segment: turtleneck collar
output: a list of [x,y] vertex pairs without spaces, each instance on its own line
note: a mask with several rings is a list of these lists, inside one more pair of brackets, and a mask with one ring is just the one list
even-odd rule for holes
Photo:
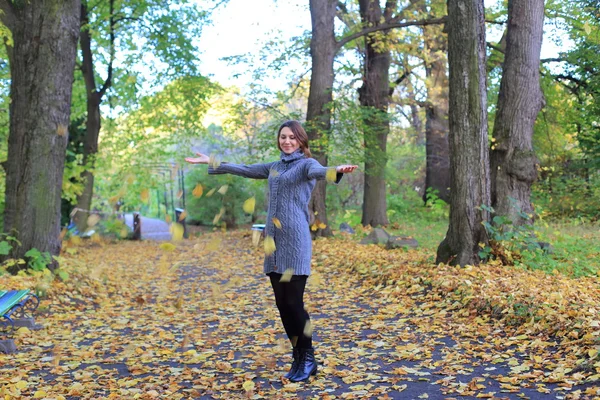
[[287,154],[282,151],[281,150],[280,156],[281,154],[281,161],[288,163],[304,157],[304,153],[303,153],[302,149],[299,149],[293,152],[294,153]]

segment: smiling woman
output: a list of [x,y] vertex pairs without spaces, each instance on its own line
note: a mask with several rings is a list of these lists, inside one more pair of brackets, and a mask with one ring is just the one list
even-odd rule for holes
[[[232,174],[254,179],[268,179],[269,195],[267,218],[265,226],[265,246],[264,273],[269,276],[284,328],[293,348],[293,361],[290,370],[284,377],[295,382],[308,380],[317,370],[312,343],[312,327],[309,316],[304,307],[303,297],[307,279],[311,272],[312,242],[309,224],[308,203],[317,180],[331,180],[338,184],[344,173],[350,173],[357,169],[357,165],[341,165],[334,168],[327,168],[311,157],[307,135],[299,121],[286,121],[280,127],[277,134],[277,144],[281,152],[279,161],[261,164],[243,165],[227,163],[209,165],[208,174]],[[209,164],[211,158],[201,153],[197,153],[197,158],[185,158],[187,162],[194,164]]]

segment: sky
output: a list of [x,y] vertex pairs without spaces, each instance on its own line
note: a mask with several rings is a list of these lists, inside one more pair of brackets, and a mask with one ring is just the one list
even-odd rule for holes
[[[251,83],[251,74],[245,74],[248,66],[240,65],[231,65],[221,58],[249,53],[257,54],[266,40],[273,37],[285,39],[302,34],[305,30],[310,29],[310,13],[308,7],[308,0],[301,1],[291,0],[228,0],[227,4],[218,8],[213,15],[213,23],[203,28],[203,33],[199,41],[199,47],[201,51],[201,72],[225,86],[237,86],[242,88]],[[547,24],[542,49],[541,58],[557,57],[559,51],[567,47],[568,43],[560,47],[553,43],[550,37],[556,37],[557,33],[548,34],[553,27]],[[268,86],[273,90],[284,90],[287,86],[287,79],[271,79]],[[486,7],[492,4],[498,0],[485,0]],[[494,35],[490,33],[487,40],[499,40]]]

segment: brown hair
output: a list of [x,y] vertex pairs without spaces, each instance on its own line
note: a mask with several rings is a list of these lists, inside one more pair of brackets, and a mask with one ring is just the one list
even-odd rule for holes
[[290,129],[293,133],[296,139],[299,143],[301,149],[306,157],[311,158],[312,156],[309,147],[309,141],[308,136],[301,124],[297,121],[293,120],[288,120],[282,124],[279,128],[277,136],[277,145],[280,151],[282,150],[280,146],[279,139],[280,134],[282,129],[286,127]]

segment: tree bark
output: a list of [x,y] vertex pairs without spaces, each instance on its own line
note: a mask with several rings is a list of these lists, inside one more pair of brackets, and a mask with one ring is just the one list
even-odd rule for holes
[[11,30],[14,42],[11,64],[11,84],[10,129],[8,145],[8,159],[5,164],[6,178],[4,231],[13,235],[21,242],[20,246],[15,244],[9,256],[15,258],[23,258],[25,253],[32,248],[55,255],[59,254],[61,243],[59,238],[61,193],[70,115],[71,96],[79,26],[80,0],[47,0],[14,3],[4,1],[0,2],[1,9],[10,11],[3,20]]
[[[336,13],[337,0],[310,0],[310,7],[312,27],[312,34],[310,47],[312,67],[307,113],[306,129],[311,145],[312,156],[323,165],[327,166],[327,158],[324,143],[331,128],[332,94],[334,79],[334,60],[337,50],[334,32],[334,24]],[[317,220],[327,226],[323,229],[318,229],[313,232],[313,236],[331,236],[332,232],[327,220],[326,201],[326,181],[318,181],[313,191],[309,205],[309,210],[311,217],[311,226]]]
[[436,191],[438,197],[446,202],[450,202],[450,187],[448,129],[448,78],[446,68],[447,39],[440,26],[432,25],[423,28],[426,59],[426,74],[427,100],[425,133],[426,139],[426,168],[425,191],[422,199],[427,203],[428,189]]
[[[387,31],[383,31],[365,36],[365,47],[363,69],[363,84],[359,90],[359,99],[361,106],[366,109],[364,120],[366,128],[364,133],[365,159],[365,169],[362,214],[362,226],[388,225],[386,194],[385,169],[387,162],[387,137],[390,129],[389,124],[388,111],[390,91],[389,72],[391,57],[388,43],[386,43]],[[378,0],[359,0],[359,8],[362,22],[364,26],[373,27],[387,22],[385,16],[391,17],[392,11],[396,6],[395,1],[386,1],[386,10],[382,10]]]
[[110,30],[111,52],[108,70],[107,79],[99,90],[95,78],[95,74],[92,49],[92,38],[88,27],[89,21],[89,15],[86,3],[81,4],[81,31],[79,39],[82,55],[81,71],[84,79],[86,89],[87,105],[86,133],[83,144],[83,164],[86,170],[81,174],[84,186],[83,192],[77,198],[77,204],[78,212],[74,215],[74,220],[80,232],[87,230],[87,220],[92,203],[94,183],[94,176],[93,172],[98,146],[98,142],[101,125],[101,118],[100,105],[105,92],[112,84],[112,72],[114,36],[113,8],[114,0],[110,0]]
[[532,223],[532,219],[523,216],[533,214],[533,207],[530,200],[531,185],[537,178],[537,168],[538,160],[533,150],[532,141],[535,120],[544,102],[539,80],[540,55],[543,31],[544,0],[517,1],[509,0],[508,13],[507,41],[496,116],[493,133],[494,142],[490,153],[491,171],[491,189],[492,205],[497,215],[507,216],[514,225]]
[[448,262],[454,265],[476,264],[480,261],[478,253],[480,243],[487,245],[488,238],[482,222],[489,221],[490,189],[489,157],[487,133],[487,116],[484,9],[483,0],[448,0],[448,16],[449,100],[450,182],[451,186],[449,228],[445,238],[438,248],[436,262]]

